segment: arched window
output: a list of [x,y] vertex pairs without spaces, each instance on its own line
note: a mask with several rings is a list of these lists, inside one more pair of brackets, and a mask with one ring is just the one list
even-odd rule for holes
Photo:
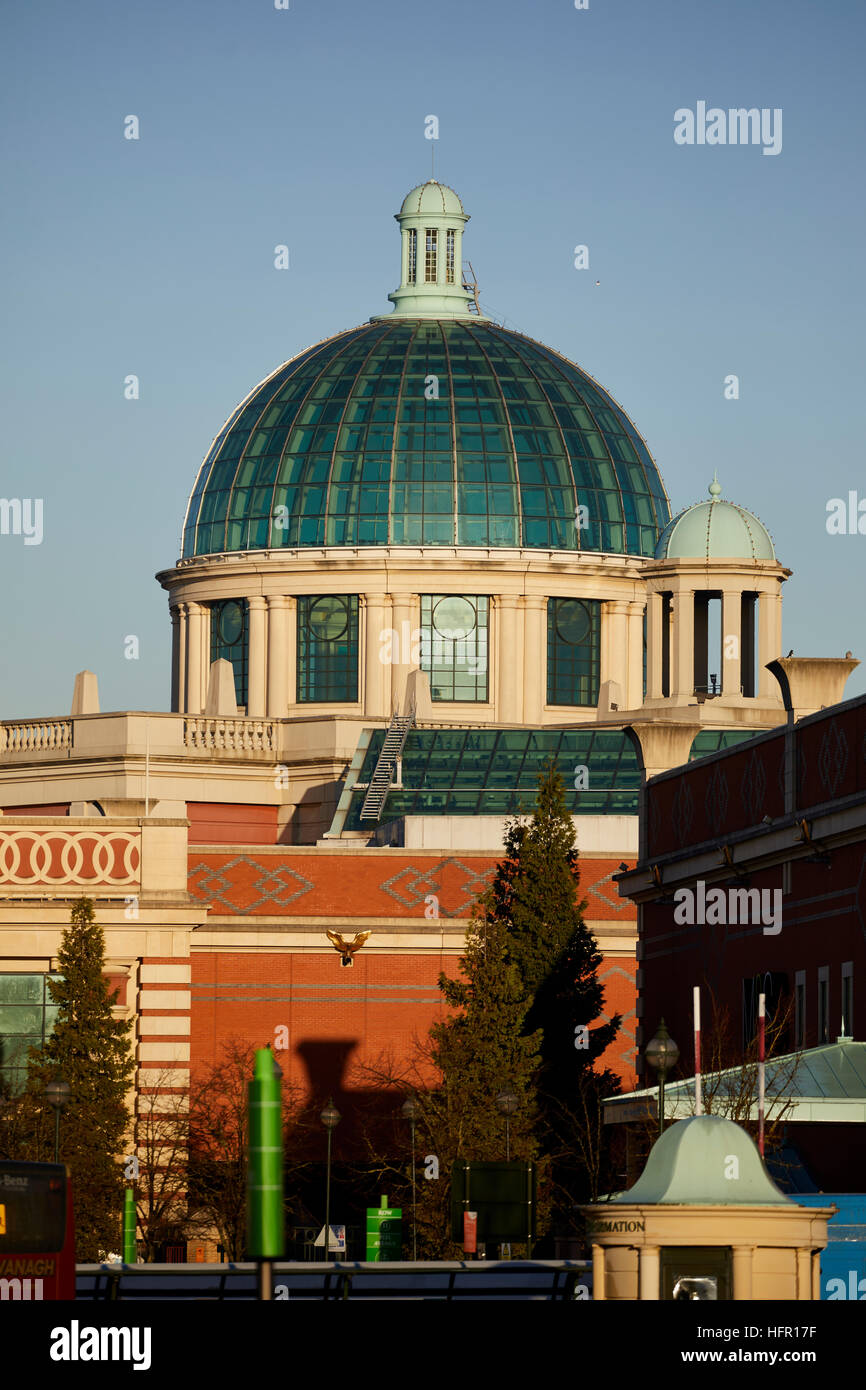
[[211,605],[211,662],[220,659],[228,659],[232,664],[234,676],[236,701],[239,707],[246,707],[248,696],[248,625],[246,600],[231,599]]
[[571,598],[552,598],[548,600],[547,699],[549,705],[594,706],[598,704],[600,663],[600,601]]
[[431,696],[434,701],[482,703],[488,701],[488,596],[468,597],[460,595],[421,595],[421,644],[419,665],[429,676]]
[[303,596],[298,598],[298,641],[297,702],[355,703],[358,697],[358,595],[326,595],[322,596]]

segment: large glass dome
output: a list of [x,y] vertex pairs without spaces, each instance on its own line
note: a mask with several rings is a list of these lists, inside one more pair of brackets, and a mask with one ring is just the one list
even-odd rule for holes
[[671,514],[664,486],[646,446],[624,411],[592,378],[553,350],[485,320],[471,318],[414,319],[395,315],[337,335],[284,364],[241,403],[217,437],[201,467],[187,510],[183,557],[250,550],[331,546],[479,546],[591,551],[651,556]]

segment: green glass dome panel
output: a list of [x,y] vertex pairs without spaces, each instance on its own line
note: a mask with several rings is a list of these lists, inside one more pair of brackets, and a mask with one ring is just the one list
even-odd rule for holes
[[[248,550],[332,546],[482,546],[594,551],[651,556],[671,513],[660,476],[641,436],[616,402],[581,369],[547,347],[486,321],[395,319],[371,323],[335,336],[284,364],[243,401],[214,440],[196,479],[184,526],[183,557]],[[585,507],[580,528],[574,525],[578,507]]]

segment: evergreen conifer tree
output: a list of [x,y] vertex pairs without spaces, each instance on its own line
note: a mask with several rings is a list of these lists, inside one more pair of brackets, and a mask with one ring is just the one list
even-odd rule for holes
[[135,1064],[130,1054],[130,1023],[111,1017],[117,993],[111,993],[104,975],[104,933],[95,920],[93,901],[82,897],[72,904],[70,925],[64,932],[58,955],[59,980],[48,982],[52,1000],[59,1008],[52,1035],[40,1051],[31,1051],[27,1087],[32,1108],[41,1112],[37,1141],[41,1162],[53,1159],[54,1124],[44,1122],[50,1113],[43,1092],[51,1079],[64,1079],[70,1086],[69,1102],[60,1121],[60,1158],[71,1168],[76,1229],[76,1259],[90,1262],[120,1248],[124,1180],[119,1160],[131,1124],[125,1101]]
[[460,1012],[431,1028],[431,1058],[443,1074],[443,1089],[448,1097],[450,1114],[459,1119],[460,1157],[493,1160],[503,1156],[502,1119],[496,1108],[496,1095],[510,1089],[519,1102],[511,1127],[512,1153],[514,1157],[533,1158],[537,1148],[533,1132],[535,1116],[533,1078],[539,1064],[540,1033],[527,1033],[525,1025],[528,1002],[518,972],[508,958],[508,935],[497,918],[487,918],[484,900],[467,935],[466,949],[460,961],[462,979],[440,974],[439,986],[448,1005]]
[[[416,1095],[416,1120],[420,1150],[436,1156],[439,1180],[418,1183],[417,1225],[420,1254],[428,1258],[449,1258],[461,1253],[450,1241],[450,1179],[454,1159],[501,1161],[506,1158],[506,1123],[496,1099],[505,1090],[516,1096],[516,1108],[509,1121],[511,1159],[538,1160],[537,1122],[533,1078],[540,1061],[540,1035],[525,1033],[527,1001],[517,970],[507,961],[507,935],[499,920],[485,916],[490,904],[483,898],[475,907],[457,980],[441,973],[438,986],[454,1014],[431,1027],[428,1041],[419,1051],[420,1068],[414,1084]],[[430,1089],[430,1065],[439,1070],[439,1084]]]
[[526,996],[525,1031],[540,1034],[540,1065],[536,1078],[539,1115],[538,1134],[543,1151],[553,1159],[553,1177],[561,1213],[575,1202],[595,1195],[598,1163],[587,1164],[588,1131],[595,1132],[599,1101],[619,1088],[610,1071],[595,1072],[594,1063],[616,1036],[622,1019],[618,1015],[593,1027],[603,1009],[603,991],[596,974],[603,958],[583,918],[587,902],[578,900],[579,873],[574,826],[566,806],[562,778],[551,762],[540,775],[536,806],[530,823],[515,821],[507,826],[504,858],[497,867],[490,892],[491,914],[506,931],[508,963],[516,970]]

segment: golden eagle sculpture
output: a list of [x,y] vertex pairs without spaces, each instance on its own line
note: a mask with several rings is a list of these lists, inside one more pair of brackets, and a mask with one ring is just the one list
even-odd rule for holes
[[366,942],[371,935],[370,931],[357,933],[352,941],[347,943],[339,933],[329,930],[325,933],[336,951],[341,954],[341,967],[352,967],[354,963],[353,956]]

